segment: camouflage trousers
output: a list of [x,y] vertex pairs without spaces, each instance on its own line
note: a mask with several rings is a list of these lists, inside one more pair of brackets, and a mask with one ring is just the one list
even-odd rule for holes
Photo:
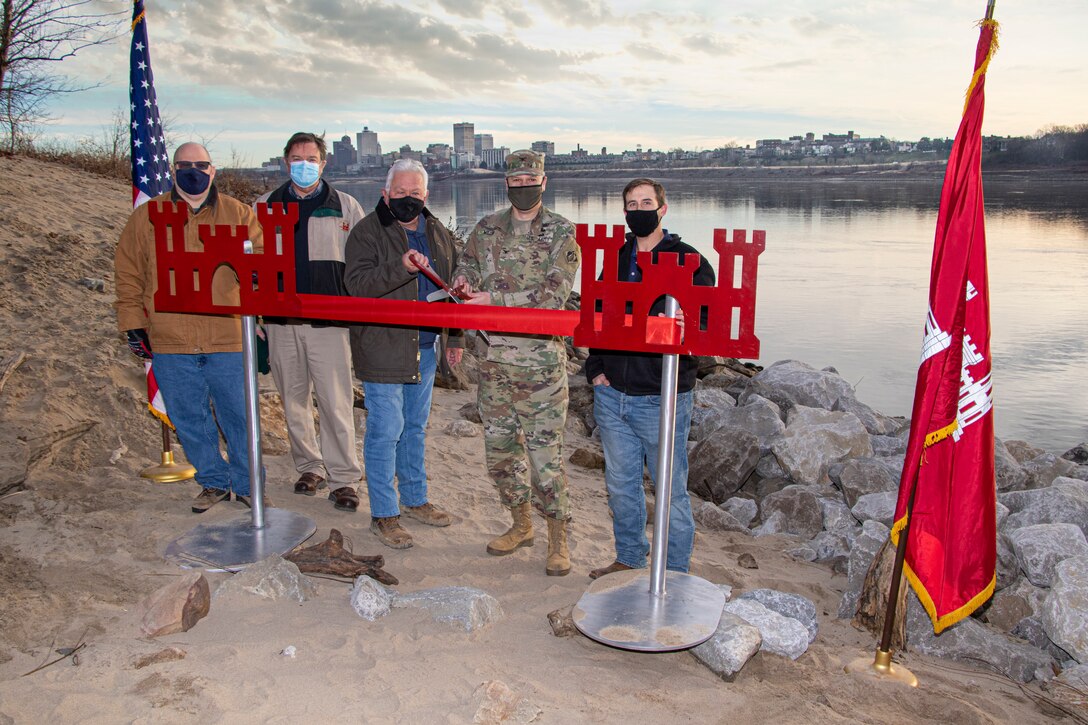
[[530,367],[504,364],[485,360],[480,362],[479,371],[478,405],[484,426],[485,449],[487,466],[505,507],[511,508],[531,500],[535,508],[546,517],[570,521],[570,510],[567,479],[562,466],[562,440],[568,405],[568,386],[565,366]]

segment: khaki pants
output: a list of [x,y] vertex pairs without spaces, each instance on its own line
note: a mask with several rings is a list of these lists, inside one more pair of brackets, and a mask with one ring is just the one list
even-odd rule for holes
[[[348,327],[313,327],[308,324],[275,325],[270,323],[266,327],[272,375],[282,398],[293,462],[299,474],[310,472],[325,477],[331,489],[347,486],[355,488],[363,475],[357,454],[353,410],[352,377]],[[314,393],[317,400],[321,432],[319,444],[312,411]]]

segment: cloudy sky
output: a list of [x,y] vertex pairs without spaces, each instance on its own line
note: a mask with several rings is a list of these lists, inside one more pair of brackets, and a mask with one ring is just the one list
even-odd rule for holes
[[[277,154],[291,131],[316,130],[337,138],[370,126],[387,152],[407,143],[418,149],[430,142],[452,143],[452,124],[466,119],[501,145],[518,148],[540,139],[554,140],[558,153],[574,148],[713,148],[729,142],[745,145],[759,139],[846,131],[904,139],[955,134],[985,0],[780,0],[675,0],[671,2],[592,0],[147,0],[152,62],[159,101],[177,139],[207,139],[220,162],[232,153],[253,164]],[[999,0],[995,16],[1002,24],[1001,48],[989,69],[985,134],[1029,135],[1048,125],[1088,123],[1088,55],[1081,36],[1088,19],[1086,0]],[[99,133],[116,109],[127,109],[128,37],[65,62],[60,69],[83,82],[102,84],[54,106],[43,136],[78,137]]]

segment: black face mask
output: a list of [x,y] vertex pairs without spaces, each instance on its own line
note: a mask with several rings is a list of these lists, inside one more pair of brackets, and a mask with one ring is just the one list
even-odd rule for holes
[[399,221],[405,223],[410,222],[420,215],[426,203],[421,199],[410,196],[396,198],[391,198],[387,200],[387,205],[394,216]]
[[508,187],[508,198],[513,206],[521,211],[529,211],[541,202],[543,190],[543,183],[533,186]]
[[210,174],[199,169],[195,168],[180,169],[175,171],[177,186],[188,195],[197,196],[207,190],[210,183]]
[[655,231],[660,223],[660,219],[657,213],[660,208],[652,210],[632,210],[626,211],[625,216],[626,222],[631,231],[637,237],[643,238],[647,237]]

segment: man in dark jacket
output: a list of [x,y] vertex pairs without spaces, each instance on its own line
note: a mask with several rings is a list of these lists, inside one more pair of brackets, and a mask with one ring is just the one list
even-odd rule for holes
[[[360,503],[355,489],[362,475],[356,448],[348,325],[317,320],[275,318],[266,323],[271,371],[283,403],[292,460],[299,475],[293,492],[312,496],[328,482],[329,497],[336,509],[354,512]],[[298,293],[347,296],[343,281],[345,246],[349,232],[365,215],[357,200],[320,178],[326,162],[326,148],[323,136],[298,131],[288,140],[283,153],[291,178],[281,186],[258,199],[255,206],[266,203],[295,205],[300,213],[294,230],[296,287]],[[314,424],[312,398],[316,397],[320,420],[320,444]]]
[[[646,516],[643,471],[647,463],[655,479],[658,451],[662,358],[660,354],[609,351],[593,349],[585,365],[586,375],[594,387],[594,416],[599,427],[606,465],[605,478],[617,552],[613,564],[590,571],[593,579],[613,572],[644,567],[650,547],[645,534]],[[642,273],[637,264],[637,252],[651,252],[655,261],[658,253],[698,254],[696,250],[662,227],[667,208],[664,186],[650,179],[641,178],[631,181],[624,189],[625,220],[631,231],[619,253],[618,272],[620,281],[641,282]],[[689,433],[697,368],[693,357],[680,356],[668,539],[667,569],[687,572],[694,540],[694,525],[687,488],[688,459],[686,445]],[[711,286],[715,282],[713,269],[704,258],[694,275],[695,284]],[[651,309],[651,314],[664,314],[664,298]]]
[[[400,512],[427,525],[443,527],[451,523],[450,515],[428,502],[425,460],[425,432],[430,410],[440,329],[368,324],[352,331],[352,352],[357,377],[363,381],[367,416],[364,444],[364,458],[371,515],[371,530],[387,547],[411,548],[412,537],[400,524]],[[352,229],[347,242],[345,284],[352,296],[422,301],[439,288],[418,269],[425,266],[447,281],[457,263],[457,252],[449,231],[426,208],[428,174],[420,162],[403,158],[392,165],[375,211]],[[450,331],[446,360],[452,367],[461,361],[463,342],[461,332]]]

